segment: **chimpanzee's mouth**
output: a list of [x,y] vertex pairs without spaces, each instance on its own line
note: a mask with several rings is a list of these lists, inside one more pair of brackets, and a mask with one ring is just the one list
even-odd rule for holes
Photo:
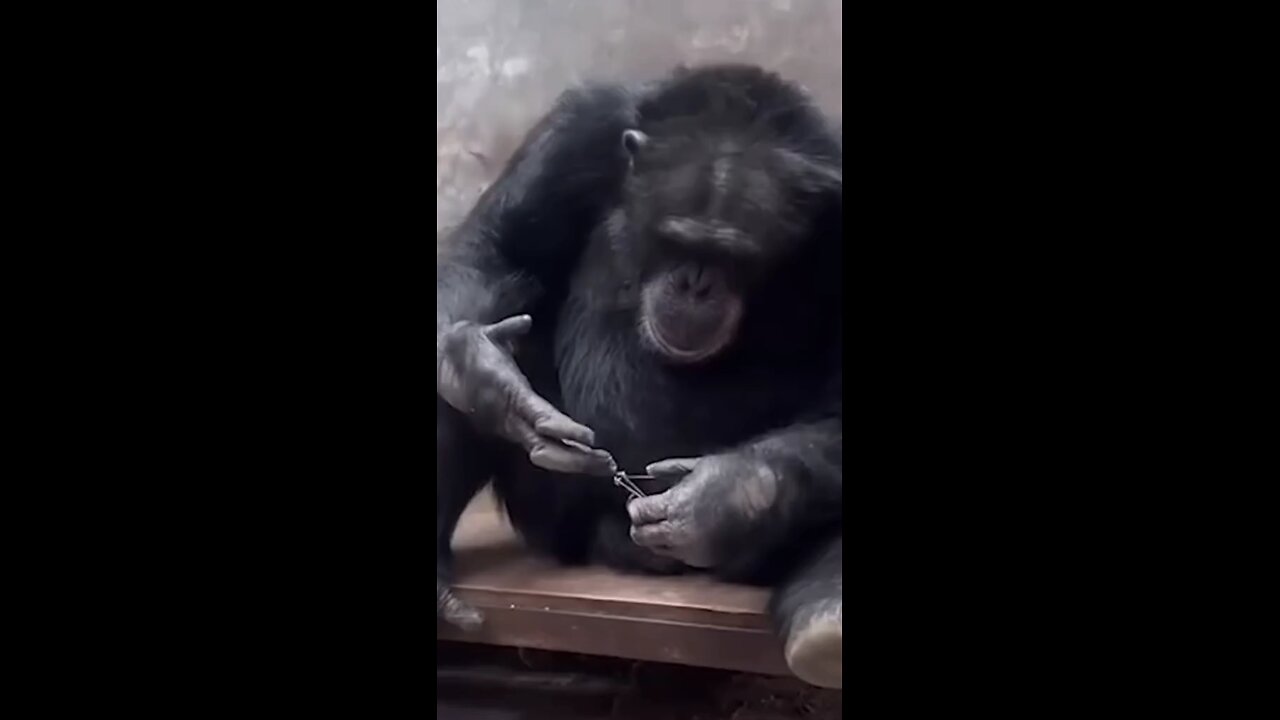
[[669,340],[663,335],[661,324],[653,321],[650,313],[642,313],[642,332],[658,352],[671,361],[678,364],[695,364],[706,360],[722,352],[731,342],[736,334],[741,314],[741,305],[733,302],[728,308],[724,318],[708,341],[700,346],[692,349],[682,348]]

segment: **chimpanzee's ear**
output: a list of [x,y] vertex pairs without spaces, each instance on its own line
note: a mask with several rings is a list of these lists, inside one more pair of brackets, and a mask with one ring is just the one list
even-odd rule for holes
[[640,130],[632,129],[622,132],[622,146],[633,160],[640,151],[649,141],[648,136]]

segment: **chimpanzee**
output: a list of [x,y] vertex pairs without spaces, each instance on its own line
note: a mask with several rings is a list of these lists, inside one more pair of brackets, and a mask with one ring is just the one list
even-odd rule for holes
[[[820,685],[840,686],[842,626],[842,137],[799,87],[755,66],[686,67],[646,87],[594,86],[567,91],[532,131],[499,177],[437,255],[437,617],[467,628],[482,619],[449,592],[450,540],[460,512],[490,478],[515,528],[531,545],[568,563],[596,562],[659,574],[706,567],[725,579],[775,585],[772,610],[786,641],[787,660],[800,677]],[[640,484],[649,496],[632,500],[608,479],[617,469],[656,477]]]

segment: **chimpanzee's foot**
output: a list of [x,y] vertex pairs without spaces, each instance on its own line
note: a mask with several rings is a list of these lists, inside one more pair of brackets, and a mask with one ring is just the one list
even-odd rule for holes
[[843,583],[842,536],[836,536],[819,546],[813,556],[798,567],[794,575],[783,584],[773,598],[771,609],[785,643],[785,658],[791,670],[802,680],[821,687],[842,689],[842,653]]
[[465,631],[475,630],[483,624],[483,616],[479,611],[464,603],[455,597],[448,585],[438,578],[437,583],[437,618]]
[[828,688],[842,689],[842,598],[820,600],[812,606],[800,610],[785,641],[785,656],[787,664],[797,677],[813,685]]

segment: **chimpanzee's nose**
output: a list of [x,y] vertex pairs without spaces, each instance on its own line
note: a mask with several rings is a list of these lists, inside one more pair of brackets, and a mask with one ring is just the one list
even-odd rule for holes
[[675,291],[699,301],[705,301],[711,296],[715,289],[717,282],[715,273],[702,265],[689,265],[677,271],[674,280]]

